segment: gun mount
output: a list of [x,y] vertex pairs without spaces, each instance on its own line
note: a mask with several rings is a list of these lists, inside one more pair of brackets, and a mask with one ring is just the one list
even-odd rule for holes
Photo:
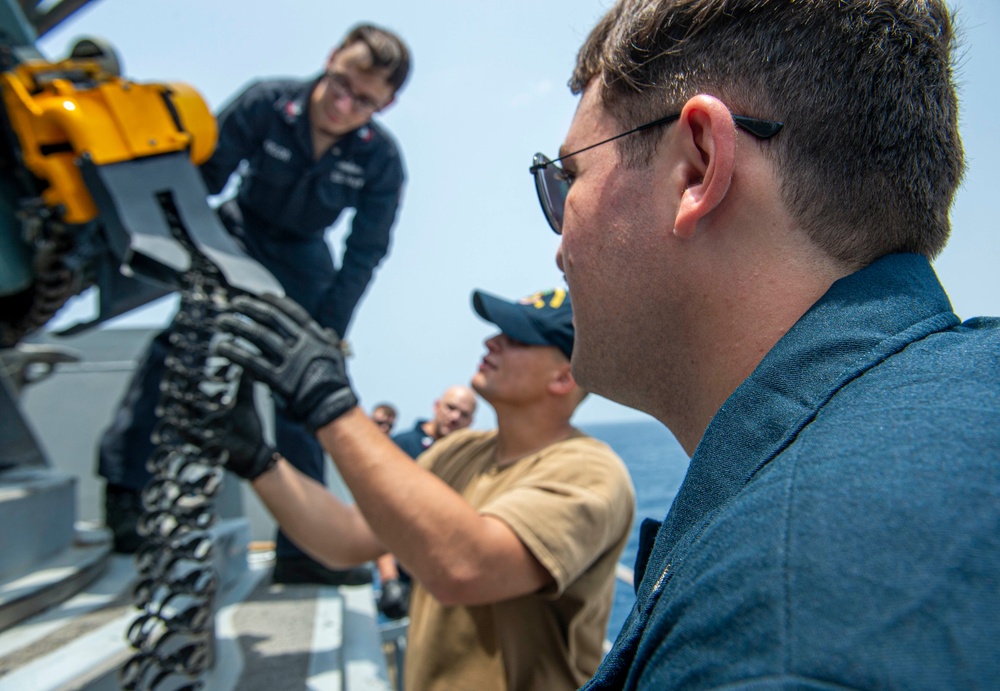
[[[120,672],[124,688],[200,688],[200,676],[213,665],[213,597],[220,581],[213,569],[213,500],[222,486],[224,449],[201,449],[181,433],[230,400],[239,372],[212,367],[209,349],[215,315],[226,309],[232,292],[283,294],[276,279],[239,249],[208,205],[206,189],[196,167],[210,156],[216,143],[216,122],[199,94],[187,84],[138,83],[121,76],[121,62],[112,48],[99,39],[81,39],[64,60],[47,61],[34,46],[36,38],[86,4],[87,0],[56,2],[0,0],[0,359],[23,369],[23,361],[57,363],[56,354],[13,350],[30,334],[44,327],[71,297],[92,286],[99,291],[99,316],[62,333],[78,333],[176,290],[182,302],[171,336],[171,347],[154,441],[159,445],[148,465],[155,474],[142,496],[146,514],[140,527],[147,540],[136,561],[141,580],[132,596],[141,612],[126,634],[136,652]],[[15,386],[0,367],[0,482],[46,484],[46,463],[18,409]],[[31,541],[71,541],[73,517],[64,492],[36,510],[61,528]],[[37,605],[0,606],[0,628],[51,603],[43,598]],[[26,550],[23,557],[0,565],[0,578],[31,566],[33,554]],[[14,531],[13,525],[0,525],[0,531]]]

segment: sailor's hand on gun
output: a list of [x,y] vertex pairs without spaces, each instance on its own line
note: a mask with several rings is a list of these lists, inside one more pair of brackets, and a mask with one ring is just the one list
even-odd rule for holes
[[253,391],[253,379],[245,372],[241,378],[232,403],[207,416],[199,424],[181,428],[180,433],[189,441],[207,449],[220,449],[226,452],[224,465],[227,469],[245,479],[252,480],[274,467],[279,457],[276,449],[265,441],[261,422],[254,402]]
[[289,298],[266,295],[261,298],[240,295],[230,302],[233,312],[220,316],[217,321],[219,329],[251,344],[255,351],[237,340],[224,340],[217,344],[215,352],[242,367],[255,378],[267,384],[285,403],[288,416],[304,423],[314,432],[358,405],[347,376],[339,337],[331,330],[320,327],[303,308]]

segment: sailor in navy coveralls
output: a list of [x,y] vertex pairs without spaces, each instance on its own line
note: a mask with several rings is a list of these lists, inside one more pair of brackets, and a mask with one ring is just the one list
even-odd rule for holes
[[[368,24],[355,27],[330,55],[323,75],[307,80],[271,80],[254,82],[238,95],[218,115],[219,141],[213,156],[200,168],[209,193],[218,195],[235,171],[239,185],[234,196],[219,208],[221,220],[247,251],[279,280],[288,295],[302,305],[319,323],[345,336],[358,303],[389,248],[391,231],[399,207],[405,176],[400,150],[391,135],[371,117],[390,104],[409,73],[409,54],[403,42],[392,33]],[[108,521],[123,552],[137,543],[127,514],[149,476],[144,464],[153,449],[150,440],[169,329],[155,338],[101,444],[99,471],[108,481]],[[277,446],[310,477],[324,481],[324,458],[318,443],[305,428],[287,420],[278,404],[275,417]],[[348,209],[355,209],[340,268],[335,265],[325,239],[326,230]],[[301,550],[278,533],[277,559],[303,560]]]

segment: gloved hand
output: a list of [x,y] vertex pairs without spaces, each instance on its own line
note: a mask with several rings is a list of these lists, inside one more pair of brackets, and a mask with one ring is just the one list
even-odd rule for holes
[[350,386],[338,337],[332,330],[321,328],[302,307],[289,298],[266,295],[259,299],[241,295],[231,302],[232,309],[240,315],[229,313],[218,317],[217,324],[221,330],[244,339],[260,350],[256,353],[234,341],[222,341],[215,347],[218,354],[241,366],[254,377],[264,382],[284,400],[288,416],[304,423],[314,432],[357,405],[357,399]]
[[410,585],[397,579],[391,579],[382,583],[382,591],[378,603],[378,610],[389,619],[399,619],[407,616],[408,612],[410,592]]
[[277,463],[278,454],[274,448],[264,440],[261,422],[253,399],[253,379],[244,373],[239,383],[233,403],[206,417],[199,424],[181,432],[182,436],[204,448],[221,449],[226,452],[225,467],[241,477],[252,480],[269,470]]

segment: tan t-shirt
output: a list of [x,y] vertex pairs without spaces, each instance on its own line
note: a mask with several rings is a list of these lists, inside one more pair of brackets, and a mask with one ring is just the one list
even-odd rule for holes
[[405,682],[411,691],[503,691],[576,689],[594,674],[603,656],[602,648],[613,598],[615,567],[627,541],[634,513],[634,491],[626,467],[608,446],[577,431],[568,439],[499,469],[494,465],[496,432],[457,431],[432,445],[417,461],[450,485],[483,514],[493,515],[507,523],[556,581],[547,591],[488,605],[444,607],[415,582],[411,603]]

